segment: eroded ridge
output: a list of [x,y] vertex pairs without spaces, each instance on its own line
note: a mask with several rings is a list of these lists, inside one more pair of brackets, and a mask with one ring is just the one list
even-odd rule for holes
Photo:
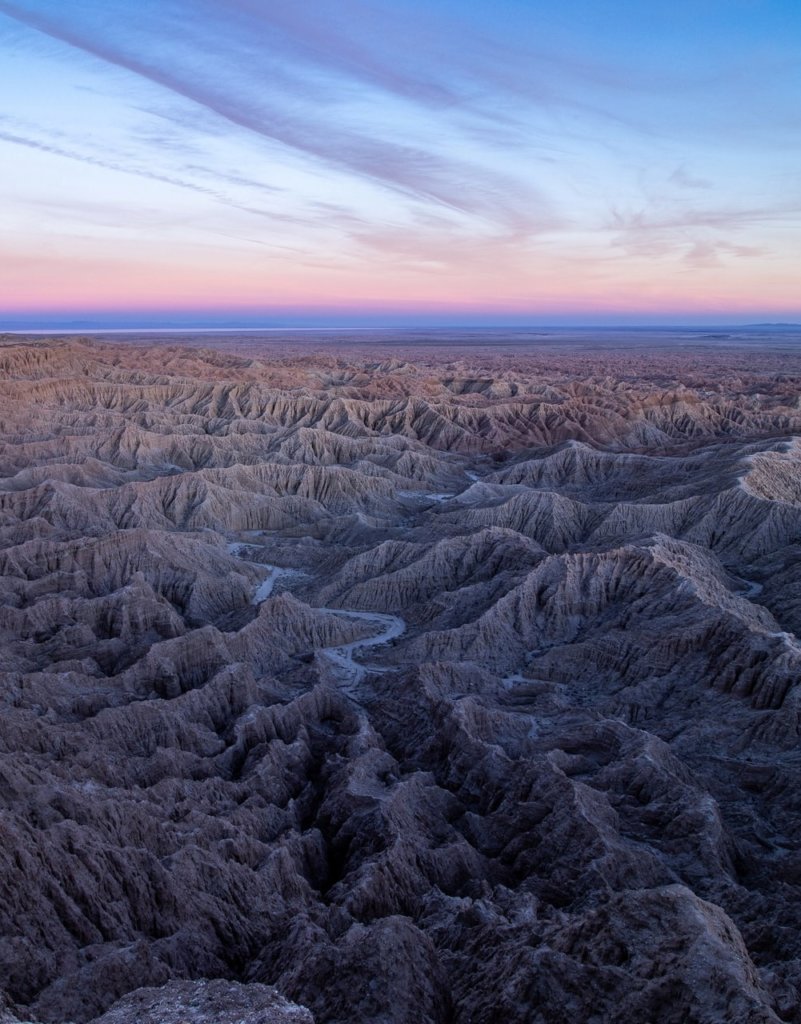
[[801,674],[801,349],[496,347],[299,345],[253,338],[206,347],[6,338],[0,346],[0,701],[0,1019],[53,1022],[213,1021],[423,1024],[608,1021],[776,1022],[801,1020],[800,786]]

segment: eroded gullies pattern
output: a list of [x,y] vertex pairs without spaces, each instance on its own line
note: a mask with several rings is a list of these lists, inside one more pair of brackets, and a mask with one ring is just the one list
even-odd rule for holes
[[801,359],[790,351],[431,352],[311,352],[248,341],[248,352],[9,339],[0,349],[0,625],[3,641],[0,729],[0,978],[17,1017],[49,1021],[211,1019],[340,1022],[797,1021],[801,930],[799,739],[801,659]]

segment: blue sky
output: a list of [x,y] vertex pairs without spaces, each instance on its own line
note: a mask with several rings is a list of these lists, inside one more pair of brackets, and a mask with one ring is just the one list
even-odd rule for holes
[[46,2],[0,3],[0,324],[86,320],[106,323],[211,322],[667,322],[801,319],[801,4],[785,2],[606,3],[450,2],[289,0]]

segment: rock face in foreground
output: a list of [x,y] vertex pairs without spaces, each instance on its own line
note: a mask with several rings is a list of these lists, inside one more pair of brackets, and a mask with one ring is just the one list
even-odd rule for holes
[[224,1024],[314,1024],[312,1015],[306,1009],[290,1003],[269,987],[257,984],[243,985],[217,980],[193,982],[172,982],[160,988],[143,988],[123,998],[93,1024],[96,1024]]
[[[159,988],[141,988],[124,997],[91,1024],[315,1024],[310,1011],[289,1002],[272,988],[258,984],[243,985],[220,980],[191,982],[172,981]],[[0,1016],[0,1024],[17,1024],[19,1019],[8,1013]]]
[[505,350],[311,353],[249,340],[247,351],[7,339],[0,359],[0,1020],[74,1024],[453,1024],[619,1022],[754,1024],[801,1021],[801,447],[801,350]]

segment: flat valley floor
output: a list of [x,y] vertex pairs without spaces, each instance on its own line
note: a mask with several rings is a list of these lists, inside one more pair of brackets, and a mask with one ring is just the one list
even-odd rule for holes
[[742,333],[321,333],[54,338],[0,335],[0,1022],[189,1024],[766,1024],[801,1020],[801,332]]

